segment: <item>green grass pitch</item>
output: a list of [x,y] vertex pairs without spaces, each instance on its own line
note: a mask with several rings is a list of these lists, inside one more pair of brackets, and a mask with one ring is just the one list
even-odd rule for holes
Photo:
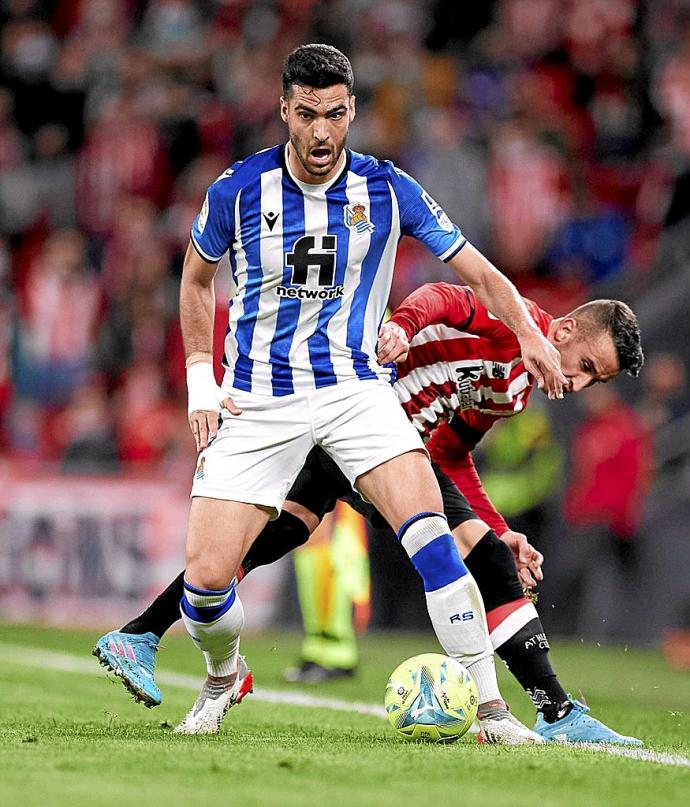
[[[349,712],[269,703],[250,697],[230,712],[220,735],[207,737],[176,737],[170,730],[192,704],[196,692],[181,687],[165,686],[163,706],[150,711],[133,702],[119,683],[108,680],[89,653],[98,633],[0,625],[0,805],[23,807],[63,805],[134,805],[175,807],[184,804],[255,806],[386,805],[501,805],[537,807],[667,805],[690,804],[690,768],[560,747],[517,749],[479,746],[472,736],[452,746],[415,745],[396,738],[383,719]],[[581,689],[596,715],[620,730],[640,736],[652,750],[690,758],[690,674],[670,671],[658,653],[560,643],[551,654],[564,684],[578,696]],[[362,640],[361,671],[357,678],[299,690],[317,695],[381,705],[387,675],[404,657],[438,649],[433,637],[373,635]],[[295,660],[299,637],[278,633],[243,639],[243,650],[254,671],[257,688],[288,688],[281,681],[281,670]],[[166,637],[158,662],[160,671],[202,675],[201,657],[184,634]],[[531,724],[534,711],[513,680],[501,669],[501,686],[516,715]],[[55,669],[58,654],[69,654],[88,666],[81,671]],[[46,666],[36,666],[29,651],[46,650]]]

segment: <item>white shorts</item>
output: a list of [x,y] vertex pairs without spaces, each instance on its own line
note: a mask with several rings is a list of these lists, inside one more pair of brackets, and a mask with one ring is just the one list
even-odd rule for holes
[[277,517],[288,492],[305,462],[308,453],[314,445],[321,445],[334,460],[352,483],[362,474],[390,459],[412,450],[425,450],[420,435],[407,418],[392,388],[386,382],[353,380],[308,392],[278,397],[264,396],[233,389],[227,391],[243,414],[234,417],[224,410],[216,439],[199,456],[191,493],[192,497],[205,497],[251,503],[271,508]]

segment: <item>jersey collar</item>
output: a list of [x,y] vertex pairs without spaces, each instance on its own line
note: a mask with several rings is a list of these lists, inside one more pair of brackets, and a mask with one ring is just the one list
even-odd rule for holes
[[281,150],[281,157],[282,167],[285,175],[291,183],[304,193],[310,193],[325,194],[328,190],[339,182],[346,174],[349,169],[351,160],[351,154],[349,149],[345,148],[340,158],[341,166],[341,170],[336,173],[332,179],[325,183],[315,184],[306,183],[296,178],[290,169],[289,162],[287,158],[287,150],[289,143],[286,143]]

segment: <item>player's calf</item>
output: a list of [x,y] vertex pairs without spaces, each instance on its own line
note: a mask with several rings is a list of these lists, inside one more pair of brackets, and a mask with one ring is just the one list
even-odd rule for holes
[[523,595],[511,550],[490,530],[465,558],[466,564],[477,580],[484,599],[491,641],[497,653],[531,698],[537,710],[536,732],[547,741],[572,742],[602,742],[625,745],[641,745],[641,740],[619,734],[588,714],[588,708],[571,698],[564,690],[549,660],[550,645],[535,606]]
[[465,562],[476,578],[485,603],[490,639],[494,649],[529,695],[538,711],[550,722],[566,715],[571,707],[567,694],[560,684],[548,657],[549,643],[535,607],[524,595],[510,549],[490,529],[466,557]]

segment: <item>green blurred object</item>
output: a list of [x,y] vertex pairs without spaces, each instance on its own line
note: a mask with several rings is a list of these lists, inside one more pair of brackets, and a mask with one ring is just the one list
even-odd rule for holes
[[483,486],[496,508],[507,520],[542,505],[554,497],[563,485],[563,453],[553,434],[549,418],[541,405],[535,401],[517,417],[508,418],[493,428],[481,442],[479,452],[479,467]]

